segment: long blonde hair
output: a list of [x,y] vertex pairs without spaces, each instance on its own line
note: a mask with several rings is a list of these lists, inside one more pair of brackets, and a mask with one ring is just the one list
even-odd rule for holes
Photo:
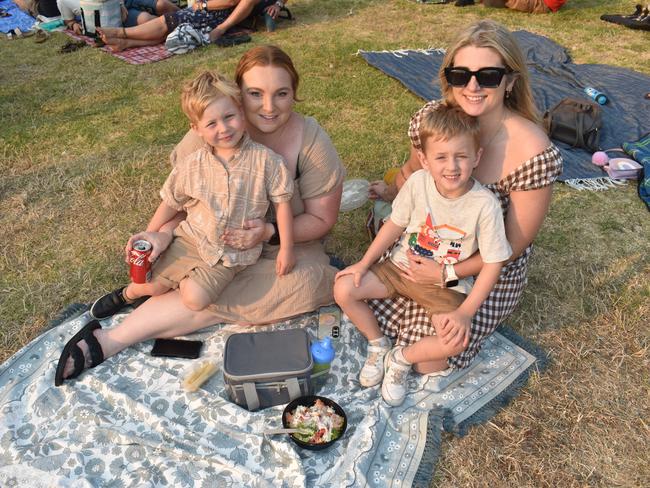
[[532,97],[529,74],[521,48],[512,33],[502,25],[492,20],[480,20],[464,30],[458,35],[454,44],[446,53],[439,71],[439,77],[443,96],[447,102],[456,105],[451,88],[448,84],[444,74],[444,69],[453,65],[454,58],[459,50],[467,46],[471,46],[483,48],[491,48],[500,55],[508,71],[514,72],[516,77],[512,90],[504,100],[504,105],[510,110],[537,124],[540,124],[540,115]]

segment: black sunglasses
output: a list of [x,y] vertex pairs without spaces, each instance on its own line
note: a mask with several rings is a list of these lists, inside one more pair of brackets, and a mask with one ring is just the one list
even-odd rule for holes
[[482,68],[476,71],[472,71],[467,68],[461,67],[448,67],[444,69],[445,77],[449,85],[456,87],[463,87],[467,85],[473,76],[475,76],[478,84],[482,87],[489,88],[495,88],[499,86],[504,76],[509,70],[502,67],[488,67]]

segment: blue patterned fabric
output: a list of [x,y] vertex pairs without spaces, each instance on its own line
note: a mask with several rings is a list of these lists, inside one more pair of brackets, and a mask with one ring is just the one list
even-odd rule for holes
[[[409,374],[407,399],[402,406],[391,408],[381,400],[380,387],[360,388],[357,375],[365,358],[366,341],[344,316],[330,375],[318,393],[336,401],[346,412],[349,426],[342,438],[326,451],[302,451],[285,436],[264,435],[265,429],[281,426],[282,405],[251,413],[228,400],[221,370],[193,394],[180,387],[192,361],[150,356],[151,340],[131,347],[59,388],[53,386],[54,371],[62,347],[90,318],[78,308],[62,324],[50,328],[0,366],[0,486],[42,487],[141,487],[145,486],[286,488],[303,487],[333,488],[431,486],[443,428],[462,435],[464,426],[489,419],[514,394],[512,386],[521,384],[538,366],[537,357],[499,333],[492,334],[471,367],[445,376],[431,377]],[[222,367],[224,342],[230,334],[252,330],[235,324],[210,327],[190,337],[203,340],[202,361],[209,357]],[[274,329],[302,327],[315,337],[319,315],[310,314],[270,327]],[[126,317],[122,314],[101,322],[103,327],[113,327]],[[482,415],[483,408],[490,406],[488,414]]]
[[0,0],[0,8],[4,10],[11,15],[7,17],[0,17],[0,32],[7,33],[17,28],[24,32],[29,31],[35,23],[35,19],[18,8],[14,2],[10,0]]
[[[541,114],[565,97],[585,98],[583,87],[592,86],[607,95],[609,102],[602,107],[603,123],[600,145],[604,148],[620,147],[624,141],[637,140],[650,128],[650,100],[643,98],[650,85],[650,77],[628,69],[598,64],[574,64],[566,49],[548,38],[525,31],[516,31],[515,35],[525,55],[530,72],[533,95]],[[401,82],[414,93],[426,100],[440,99],[441,94],[438,79],[438,73],[445,51],[432,49],[423,51],[359,52],[368,63]],[[606,176],[601,169],[591,163],[591,153],[555,141],[560,150],[564,161],[564,169],[559,181],[599,178]]]

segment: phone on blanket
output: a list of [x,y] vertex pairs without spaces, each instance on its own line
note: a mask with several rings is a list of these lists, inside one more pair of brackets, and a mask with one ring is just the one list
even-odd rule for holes
[[324,306],[319,309],[318,324],[318,338],[321,339],[329,335],[332,339],[338,339],[340,335],[341,311],[338,306],[332,305],[334,306]]
[[199,357],[203,342],[199,341],[172,339],[156,339],[153,347],[151,351],[151,356],[168,357],[191,359],[195,359]]

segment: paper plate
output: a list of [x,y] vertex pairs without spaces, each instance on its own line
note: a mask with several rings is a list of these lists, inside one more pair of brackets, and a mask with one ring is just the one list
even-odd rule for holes
[[364,205],[368,199],[369,181],[362,179],[352,179],[344,182],[340,210],[344,212],[356,209]]

